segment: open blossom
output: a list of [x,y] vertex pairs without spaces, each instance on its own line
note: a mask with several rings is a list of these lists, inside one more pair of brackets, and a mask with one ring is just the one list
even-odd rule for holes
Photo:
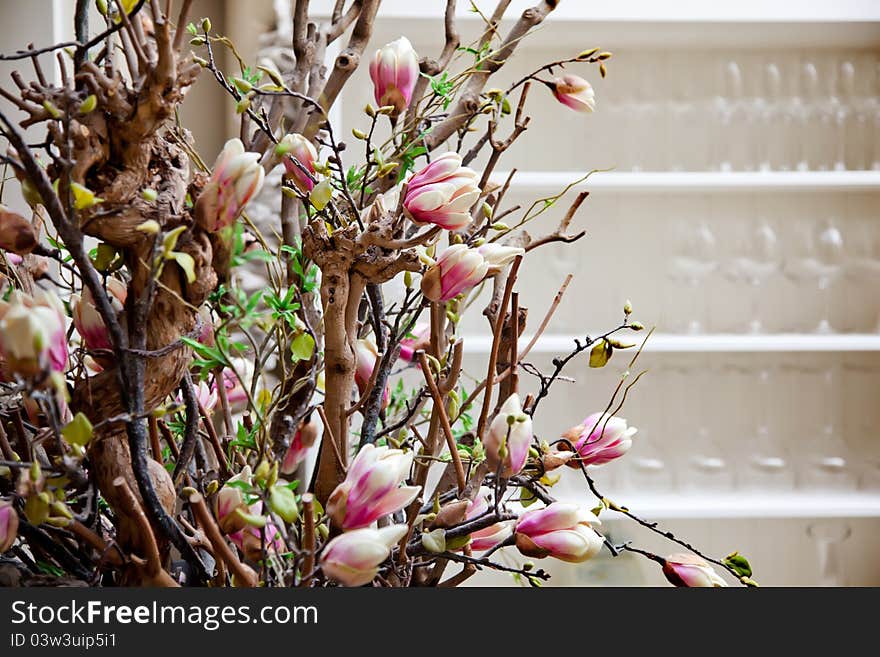
[[678,587],[724,587],[728,586],[724,579],[720,577],[710,564],[700,557],[692,554],[675,554],[667,557],[663,566],[663,572],[669,582]]
[[586,418],[581,424],[568,430],[562,435],[573,444],[581,458],[568,462],[573,467],[579,467],[578,462],[587,465],[602,465],[620,457],[628,451],[632,445],[632,438],[637,432],[636,427],[628,427],[626,419],[601,413],[594,413]]
[[13,291],[9,301],[0,301],[0,356],[5,362],[6,371],[24,376],[34,376],[42,371],[63,372],[67,367],[68,354],[63,307],[59,299],[52,293],[40,290],[31,296],[19,291]]
[[245,206],[261,189],[264,178],[264,171],[259,162],[260,154],[251,152],[246,152],[242,143],[238,138],[228,140],[216,161],[209,181],[198,198],[196,209],[199,220],[206,230],[217,231],[231,225],[237,218]]
[[[508,520],[499,522],[470,534],[470,548],[475,551],[486,551],[506,540],[513,534],[514,520]],[[485,486],[480,488],[476,498],[469,502],[465,516],[467,522],[483,515],[489,510],[492,498],[492,490]]]
[[421,283],[421,289],[426,298],[434,302],[446,301],[470,289],[482,281],[487,275],[489,267],[484,258],[476,249],[472,249],[463,244],[455,244],[444,250],[435,263],[424,273]]
[[471,169],[463,166],[461,156],[453,152],[448,152],[437,158],[408,180],[404,202],[404,208],[414,222],[422,224],[432,224],[448,230],[461,230],[471,223],[470,209],[476,202],[480,195],[480,190],[477,186],[477,173]]
[[570,74],[566,74],[562,76],[555,78],[553,82],[553,93],[559,102],[576,111],[581,112],[592,112],[595,108],[595,94],[593,89],[589,82],[578,76]]
[[[356,359],[355,382],[361,395],[366,393],[372,376],[379,359],[379,355],[374,342],[368,339],[359,339],[356,345]],[[387,383],[384,392],[383,390],[382,409],[386,408],[390,399],[390,392]]]
[[412,336],[403,338],[400,343],[400,347],[399,358],[406,362],[412,362],[417,351],[426,349],[430,342],[430,327],[428,323],[417,323],[410,332]]
[[335,488],[327,502],[327,512],[335,525],[345,530],[365,527],[382,517],[400,510],[414,500],[421,488],[416,486],[400,486],[407,477],[413,460],[413,453],[387,447],[367,444],[360,451],[351,464],[344,481]]
[[377,103],[381,106],[394,106],[393,116],[397,116],[410,104],[414,88],[419,76],[418,56],[407,37],[401,37],[395,41],[387,44],[376,52],[369,66],[369,73],[374,86],[374,96]]
[[600,524],[599,519],[591,512],[573,503],[565,502],[555,502],[543,508],[527,511],[518,519],[515,528],[516,545],[519,551],[526,556],[540,558],[550,556],[567,562],[580,563],[596,555],[603,545],[603,539],[591,526],[595,524]]
[[10,549],[16,538],[19,521],[17,513],[12,504],[8,501],[0,500],[0,555]]
[[512,262],[516,257],[525,253],[525,249],[521,247],[517,247],[507,246],[489,241],[476,249],[484,258],[489,267],[488,275],[492,275],[501,271],[504,267]]
[[365,585],[372,581],[378,572],[379,565],[389,557],[390,550],[407,534],[407,525],[390,525],[379,529],[365,528],[348,531],[330,540],[322,552],[320,564],[324,574],[343,585],[352,587]]
[[[283,156],[282,162],[287,175],[302,192],[307,193],[311,191],[315,184],[313,180],[316,174],[315,163],[319,157],[313,144],[303,136],[295,133],[285,135],[275,148],[276,154]],[[304,172],[293,160],[294,159],[308,171],[311,177]]]
[[529,447],[533,438],[531,417],[524,413],[517,393],[513,393],[507,399],[492,422],[483,441],[487,461],[493,473],[501,466],[501,476],[510,477],[520,472],[526,463]]
[[318,436],[318,431],[316,422],[310,421],[303,424],[297,431],[287,451],[280,467],[281,474],[292,474],[300,463],[304,461],[310,448],[315,444]]
[[[94,299],[89,289],[85,287],[81,296],[77,295],[71,295],[71,303],[73,322],[88,349],[93,350],[111,350],[112,345],[108,330],[95,305]],[[107,279],[106,286],[108,297],[114,310],[118,314],[122,312],[127,296],[127,286],[119,279],[111,277]]]

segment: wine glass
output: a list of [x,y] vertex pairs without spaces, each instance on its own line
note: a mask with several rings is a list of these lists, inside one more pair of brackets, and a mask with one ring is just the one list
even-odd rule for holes
[[[666,407],[661,401],[663,388],[659,388],[652,393],[642,395],[639,400],[638,421],[638,433],[634,439],[632,447],[625,460],[627,467],[625,478],[626,484],[631,491],[637,493],[669,493],[673,487],[673,478],[668,456],[669,445],[663,434],[663,412]],[[660,382],[664,383],[662,370],[658,375]]]
[[831,289],[841,270],[844,257],[843,238],[837,226],[837,220],[833,218],[820,222],[801,222],[794,227],[796,255],[786,264],[785,274],[799,284],[809,284],[816,285],[822,299],[821,317],[815,332],[825,334],[833,332],[830,309],[832,298]]
[[778,65],[771,62],[766,65],[763,70],[763,95],[756,104],[757,122],[763,134],[758,135],[758,169],[762,171],[781,170],[787,169],[788,165],[785,159],[785,152],[786,144],[791,137],[790,132],[790,116],[785,110],[782,91],[782,76]]
[[850,526],[844,522],[835,520],[819,520],[807,526],[807,535],[815,542],[818,554],[818,585],[824,587],[839,587],[845,585],[844,562],[841,553],[841,546],[851,535],[852,531]]
[[685,302],[684,332],[691,334],[704,333],[708,296],[705,287],[706,280],[718,267],[716,238],[706,221],[700,220],[695,223],[683,219],[675,223],[673,231],[673,255],[670,265],[670,278],[680,284],[685,285],[691,289],[680,300]]
[[763,333],[763,325],[761,318],[762,285],[781,268],[781,257],[779,240],[772,224],[764,217],[760,217],[753,222],[747,223],[735,243],[736,254],[730,263],[730,276],[735,280],[747,284],[750,288],[750,299],[751,311],[745,327],[746,331],[753,334]]
[[873,332],[880,332],[880,295],[877,290],[880,285],[880,232],[875,218],[866,218],[853,221],[851,230],[847,241],[848,259],[846,274],[855,297],[850,304],[851,308],[863,311],[862,318],[867,311],[868,318],[864,329]]
[[843,439],[840,418],[841,405],[839,365],[833,364],[823,369],[810,368],[801,370],[807,383],[807,389],[812,395],[810,407],[815,417],[810,417],[810,412],[804,412],[801,417],[803,437],[801,442],[803,447],[802,456],[801,486],[807,490],[823,492],[847,490],[855,486],[847,445]]
[[794,483],[793,473],[788,452],[776,427],[771,427],[771,419],[769,411],[770,401],[774,394],[773,370],[769,366],[761,364],[756,374],[752,369],[746,370],[743,383],[749,386],[752,399],[756,398],[754,417],[750,418],[752,429],[746,440],[744,452],[747,456],[747,469],[744,482],[746,488],[762,491],[777,491],[792,490]]
[[748,159],[748,116],[747,103],[744,95],[743,74],[737,61],[729,61],[724,66],[722,72],[722,92],[716,99],[716,133],[714,141],[716,149],[715,159],[719,170],[725,172],[751,169]]

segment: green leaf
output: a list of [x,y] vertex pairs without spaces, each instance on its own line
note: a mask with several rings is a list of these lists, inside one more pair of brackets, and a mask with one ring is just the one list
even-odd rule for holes
[[309,199],[312,205],[319,211],[323,210],[329,203],[331,199],[333,190],[329,180],[328,179],[324,179],[316,185],[311,191],[309,195]]
[[72,421],[62,428],[61,433],[67,442],[81,447],[85,447],[89,443],[93,436],[93,426],[87,417],[82,412],[78,412],[75,416]]
[[183,270],[189,283],[193,283],[196,279],[195,269],[194,271],[195,263],[194,258],[190,255],[186,253],[174,251],[169,254],[169,257],[177,262],[178,266]]
[[294,492],[285,485],[275,485],[270,489],[268,502],[271,509],[287,523],[291,523],[296,522],[299,518],[299,511]]
[[747,558],[737,552],[734,552],[725,557],[724,564],[735,570],[740,577],[751,577],[752,571],[750,564]]
[[294,338],[291,344],[291,352],[293,362],[297,362],[310,359],[314,352],[315,344],[315,340],[309,333],[303,332]]
[[97,197],[93,191],[78,183],[72,182],[70,188],[74,198],[74,206],[76,210],[80,210],[88,208],[104,201],[104,199]]
[[589,365],[592,368],[599,368],[604,367],[611,358],[613,354],[613,347],[606,339],[598,339],[590,350]]

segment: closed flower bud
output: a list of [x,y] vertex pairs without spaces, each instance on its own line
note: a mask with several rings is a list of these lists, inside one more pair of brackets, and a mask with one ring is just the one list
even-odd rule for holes
[[10,302],[0,301],[0,358],[5,361],[5,370],[26,377],[36,376],[40,372],[63,372],[67,367],[68,354],[63,307],[55,294],[39,290],[33,297],[15,290],[10,296]]
[[559,102],[576,111],[581,112],[592,112],[595,108],[595,94],[593,89],[589,82],[578,76],[570,74],[566,74],[553,80],[553,85],[554,95]]
[[620,457],[628,451],[632,445],[632,438],[637,432],[636,427],[629,427],[625,419],[600,413],[594,413],[586,418],[581,424],[568,430],[562,436],[572,443],[579,455],[579,459],[568,462],[571,467],[579,467],[578,462],[588,465],[602,465]]
[[409,217],[418,224],[432,224],[448,230],[460,230],[468,226],[472,220],[470,209],[476,202],[480,195],[480,190],[477,186],[477,173],[471,169],[463,166],[461,156],[453,152],[448,152],[437,158],[409,179],[404,200],[404,208]]
[[[376,347],[373,341],[368,339],[362,339],[357,341],[356,350],[356,359],[355,382],[361,395],[368,394],[368,387],[374,371],[379,363],[379,355]],[[390,392],[387,383],[382,398],[382,409],[386,408],[390,399]]]
[[10,549],[16,539],[19,522],[18,516],[16,510],[10,502],[4,500],[0,500],[0,555]]
[[569,502],[554,502],[546,507],[525,512],[518,520],[515,527],[516,546],[521,553],[528,557],[543,558],[549,556],[572,563],[578,563],[588,560],[599,552],[603,544],[603,539],[591,526],[595,524],[600,524],[598,518],[589,511]]
[[321,555],[320,565],[326,576],[345,586],[362,586],[371,582],[378,572],[379,565],[387,559],[391,550],[406,534],[408,529],[406,525],[390,525],[379,529],[365,528],[345,532],[328,542]]
[[196,212],[199,223],[208,231],[214,232],[231,225],[238,217],[246,205],[261,189],[264,179],[264,171],[259,162],[260,157],[258,153],[246,152],[241,141],[236,138],[227,141],[216,162],[210,179],[197,200]]
[[419,76],[418,56],[407,38],[401,37],[377,50],[369,67],[369,73],[374,86],[374,97],[379,106],[393,106],[391,115],[396,117],[410,105],[414,88]]
[[243,482],[250,485],[251,481],[251,471],[249,466],[245,466],[239,474],[229,479],[217,494],[217,518],[220,529],[226,534],[232,534],[240,531],[246,527],[247,523],[237,511],[248,512],[248,508],[245,503],[242,490],[237,486],[235,482]]
[[19,255],[30,253],[38,244],[37,234],[32,223],[20,215],[10,211],[0,204],[0,249]]
[[[285,135],[275,148],[275,153],[283,157],[282,161],[287,175],[301,192],[306,193],[310,192],[315,186],[316,164],[318,157],[317,151],[312,143],[300,134],[293,133]],[[304,172],[302,167],[308,171],[311,177]],[[296,162],[303,167],[298,166]]]
[[[476,531],[470,534],[470,546],[472,550],[480,552],[491,549],[511,536],[513,532],[514,520],[508,520],[495,523],[485,528]],[[486,513],[491,508],[493,491],[489,487],[483,486],[479,491],[475,499],[469,503],[465,517],[467,521],[475,519]]]
[[[73,322],[87,348],[91,350],[108,350],[112,348],[112,344],[107,327],[95,306],[95,301],[90,291],[87,287],[83,289],[82,295],[72,295],[71,302]],[[106,283],[106,288],[110,302],[117,315],[122,312],[127,296],[127,287],[120,279],[109,277]]]
[[417,351],[425,349],[430,344],[430,326],[426,323],[417,323],[411,331],[412,337],[407,337],[401,340],[400,347],[399,358],[407,362],[412,362]]
[[413,460],[413,453],[387,447],[367,444],[360,451],[352,462],[344,480],[331,494],[327,504],[327,512],[334,524],[344,530],[366,527],[382,517],[400,510],[413,501],[420,491],[419,486],[400,486],[407,477]]
[[309,421],[302,425],[295,435],[284,457],[280,470],[281,474],[292,474],[300,463],[304,461],[309,450],[316,442],[318,435],[318,430],[315,422]]
[[453,298],[461,293],[469,290],[485,278],[489,270],[489,266],[484,257],[476,250],[470,248],[463,244],[456,244],[449,247],[440,255],[435,264],[426,271],[422,278],[421,289],[426,298],[434,302],[446,301]]
[[726,587],[727,583],[721,578],[708,562],[696,555],[690,554],[675,554],[667,557],[663,566],[663,572],[669,582],[678,587]]
[[501,476],[510,477],[520,472],[525,465],[533,436],[531,418],[524,413],[517,393],[512,393],[504,403],[491,424],[483,442],[487,461],[492,471],[497,471],[501,466]]

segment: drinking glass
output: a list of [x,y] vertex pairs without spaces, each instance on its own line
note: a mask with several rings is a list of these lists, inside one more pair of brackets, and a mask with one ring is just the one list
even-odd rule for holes
[[842,544],[851,536],[851,527],[843,521],[833,520],[821,520],[808,525],[807,534],[815,543],[818,554],[818,586],[827,587],[836,587],[845,586],[844,560],[841,553]]
[[821,317],[815,329],[816,333],[832,333],[831,316],[832,286],[840,273],[844,258],[844,249],[843,238],[837,226],[837,220],[832,218],[821,222],[800,222],[794,226],[795,238],[795,255],[786,263],[785,274],[799,284],[813,285],[817,287],[822,299]]
[[763,298],[763,284],[781,268],[782,260],[780,246],[776,231],[770,221],[763,217],[759,217],[754,222],[750,222],[743,227],[735,242],[735,255],[730,263],[729,274],[733,280],[744,283],[749,286],[750,307],[750,315],[744,327],[747,332],[760,335],[764,329],[761,317],[761,302]]
[[716,133],[713,141],[716,151],[715,160],[720,171],[740,171],[752,168],[748,155],[749,127],[747,102],[744,96],[743,77],[739,64],[735,61],[730,61],[725,64],[721,73],[722,80],[721,93],[716,99],[715,116]]
[[673,255],[670,265],[670,278],[677,283],[687,286],[689,290],[681,294],[685,303],[684,332],[691,334],[703,333],[706,329],[706,320],[708,295],[705,289],[707,279],[718,267],[716,239],[708,223],[702,220],[695,221],[679,220],[674,225],[672,233],[674,243],[672,249]]
[[773,369],[763,364],[757,371],[750,369],[744,370],[743,383],[749,386],[749,391],[743,390],[743,397],[754,399],[754,413],[750,420],[751,430],[746,439],[743,452],[747,459],[747,466],[743,482],[744,487],[758,492],[769,491],[784,491],[794,489],[794,473],[788,452],[782,438],[778,433],[778,426],[774,426],[769,412],[771,399],[778,396],[774,387]]
[[849,280],[853,297],[848,305],[864,319],[867,315],[867,323],[860,322],[855,329],[873,332],[880,332],[880,283],[880,228],[875,217],[852,220],[852,226],[847,239],[847,248],[848,254],[846,270],[846,276]]

